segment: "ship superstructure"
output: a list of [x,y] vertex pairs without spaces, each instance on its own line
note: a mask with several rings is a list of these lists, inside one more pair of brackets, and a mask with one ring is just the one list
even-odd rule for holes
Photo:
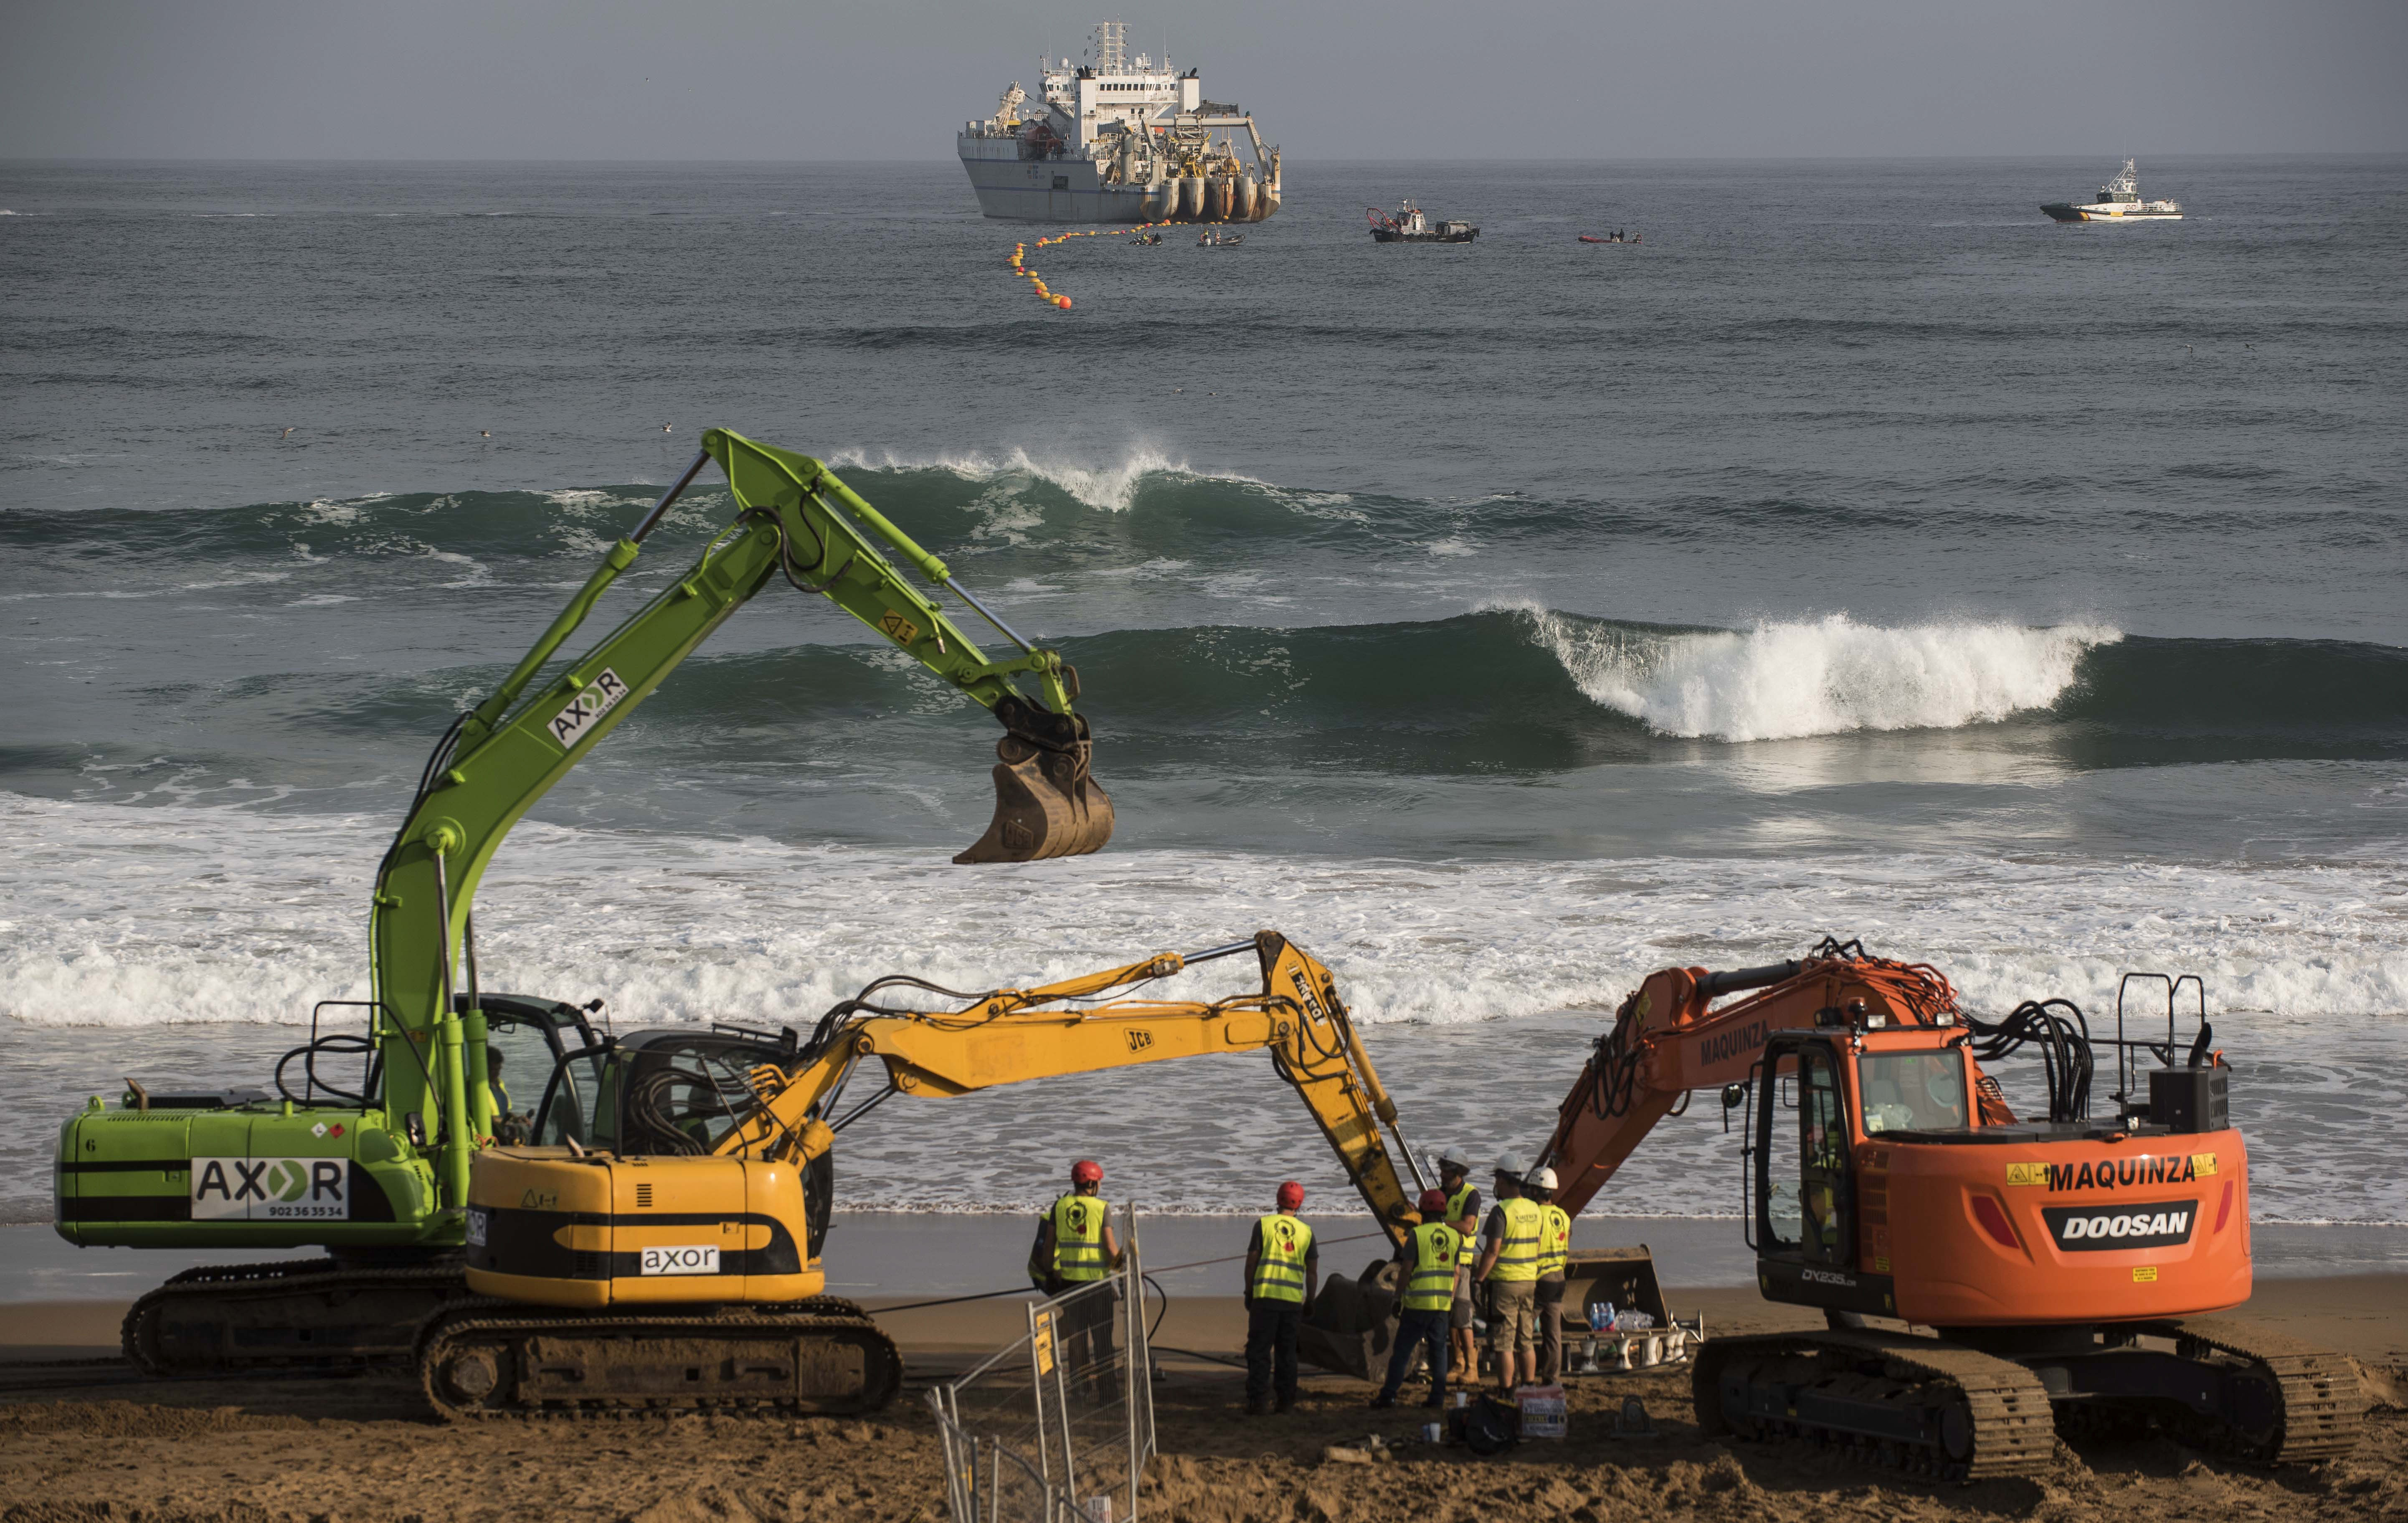
[[1280,151],[1265,143],[1253,118],[1239,106],[1205,100],[1198,71],[1126,50],[1124,22],[1097,24],[1086,61],[1039,60],[1038,97],[1031,98],[1017,81],[1002,93],[995,116],[964,123],[957,147],[983,212],[990,218],[1053,223],[1252,222],[1271,216],[1281,203]]
[[2099,189],[2097,201],[2087,204],[2051,203],[2041,207],[2044,213],[2059,223],[2168,221],[2183,220],[2180,205],[2172,200],[2143,201],[2137,190],[2136,161],[2128,157],[2120,172]]

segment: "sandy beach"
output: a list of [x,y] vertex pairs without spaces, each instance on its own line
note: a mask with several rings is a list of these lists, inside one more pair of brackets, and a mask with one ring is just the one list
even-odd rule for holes
[[[868,1420],[717,1416],[437,1425],[399,1378],[152,1382],[133,1375],[113,1356],[118,1301],[15,1302],[0,1313],[0,1520],[11,1523],[108,1517],[235,1523],[568,1517],[668,1523],[763,1519],[935,1522],[945,1515],[938,1452],[921,1390],[1025,1327],[1019,1300],[1002,1299],[882,1315],[910,1361],[911,1385],[891,1409]],[[1215,1523],[1298,1518],[1341,1523],[1415,1517],[2034,1519],[2408,1518],[2408,1275],[2266,1280],[2242,1316],[2353,1353],[2377,1406],[2357,1456],[2319,1466],[2264,1472],[2201,1456],[2164,1440],[2063,1444],[2047,1476],[1952,1488],[1910,1484],[1824,1458],[1706,1441],[1696,1432],[1684,1372],[1678,1368],[1571,1382],[1570,1439],[1526,1443],[1498,1460],[1406,1443],[1423,1414],[1366,1411],[1369,1386],[1309,1372],[1298,1411],[1283,1419],[1241,1417],[1238,1372],[1197,1356],[1233,1357],[1242,1344],[1243,1312],[1233,1297],[1177,1296],[1155,1339],[1166,1374],[1156,1392],[1160,1453],[1145,1497],[1159,1516]],[[1743,1287],[1673,1289],[1674,1310],[1704,1315],[1710,1333],[1813,1325],[1812,1315],[1767,1305]],[[1404,1445],[1396,1460],[1371,1468],[1325,1461],[1324,1451],[1376,1433]],[[1660,1434],[1645,1441],[1610,1438],[1610,1415],[1628,1394],[1643,1399]]]

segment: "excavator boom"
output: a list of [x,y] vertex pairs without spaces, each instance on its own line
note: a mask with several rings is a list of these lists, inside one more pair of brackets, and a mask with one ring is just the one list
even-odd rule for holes
[[[394,1111],[440,1114],[443,1193],[453,1202],[464,1198],[468,1153],[493,1128],[477,1002],[454,1017],[454,969],[472,934],[468,911],[482,872],[513,825],[725,620],[780,574],[800,590],[823,595],[995,714],[1008,731],[997,745],[996,821],[958,862],[1015,861],[1096,851],[1111,835],[1111,803],[1088,774],[1092,743],[1085,721],[1071,709],[1077,675],[1054,652],[1033,647],[989,616],[1020,652],[992,661],[932,598],[911,586],[887,553],[985,611],[933,557],[813,459],[713,428],[695,462],[627,538],[616,543],[578,595],[501,684],[447,734],[380,870],[370,921],[375,999],[387,1013],[385,1080]],[[723,466],[740,510],[688,571],[546,682],[535,682],[708,460]],[[1034,699],[1014,684],[1025,676],[1039,684]],[[447,1059],[431,1069],[421,1060],[428,1050]]]
[[[1955,993],[1943,976],[1928,967],[1864,956],[1853,942],[1844,948],[1828,939],[1804,959],[1742,970],[1668,969],[1653,973],[1618,1008],[1615,1020],[1567,1095],[1541,1160],[1555,1168],[1561,1184],[1555,1201],[1577,1215],[1663,1118],[1684,1105],[1691,1091],[1744,1083],[1774,1031],[1860,1019],[1873,1026],[1956,1024]],[[1742,991],[1750,997],[1713,1009],[1713,999]]]
[[[1186,956],[1170,954],[1037,989],[998,991],[962,1010],[941,1013],[867,1013],[839,1007],[804,1050],[805,1064],[792,1079],[755,1072],[756,1088],[771,1089],[759,1113],[717,1145],[720,1156],[800,1157],[810,1152],[801,1139],[811,1121],[830,1121],[830,1103],[865,1058],[882,1064],[887,1083],[871,1105],[895,1093],[918,1098],[956,1097],[1001,1085],[1213,1054],[1267,1051],[1282,1078],[1297,1089],[1369,1209],[1395,1242],[1418,1221],[1381,1131],[1398,1132],[1397,1113],[1352,1025],[1328,970],[1276,931],[1264,930],[1249,941]],[[1166,977],[1202,962],[1248,952],[1255,954],[1263,974],[1263,991],[1210,1003],[1130,1000],[1068,1009],[1062,1003]],[[1398,1138],[1408,1169],[1419,1171]]]

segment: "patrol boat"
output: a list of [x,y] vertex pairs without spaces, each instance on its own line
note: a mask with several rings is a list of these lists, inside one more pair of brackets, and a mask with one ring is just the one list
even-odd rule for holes
[[1258,222],[1277,211],[1282,200],[1280,150],[1264,142],[1254,118],[1238,106],[1205,100],[1197,69],[1176,70],[1168,60],[1126,53],[1124,22],[1098,23],[1087,60],[1075,65],[1067,58],[1039,62],[1039,95],[1033,100],[1016,80],[1002,93],[994,117],[965,122],[957,140],[960,158],[987,218],[1057,223]]
[[2171,200],[2143,201],[2138,194],[2135,160],[2128,158],[2121,171],[2099,189],[2097,202],[2086,204],[2054,203],[2042,205],[2043,212],[2058,223],[2102,222],[2182,221],[2180,204]]

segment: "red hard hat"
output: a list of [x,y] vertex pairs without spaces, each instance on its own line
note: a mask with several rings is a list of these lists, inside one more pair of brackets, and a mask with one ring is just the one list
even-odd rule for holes
[[1425,1190],[1419,1198],[1418,1210],[1426,1219],[1435,1220],[1442,1217],[1447,1202],[1447,1197],[1443,1192],[1434,1188]]
[[1090,1159],[1082,1159],[1074,1163],[1071,1171],[1071,1179],[1074,1185],[1100,1184],[1103,1178],[1103,1171],[1099,1163]]
[[1278,1187],[1277,1202],[1279,1209],[1291,1211],[1300,1208],[1305,1197],[1304,1187],[1298,1183],[1291,1180],[1283,1183]]

